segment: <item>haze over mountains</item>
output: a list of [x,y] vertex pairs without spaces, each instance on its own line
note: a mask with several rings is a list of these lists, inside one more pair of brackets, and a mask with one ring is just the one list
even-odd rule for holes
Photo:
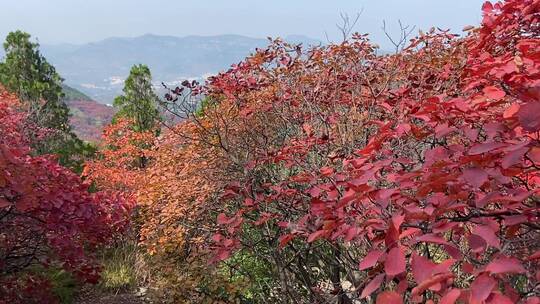
[[[194,36],[178,37],[147,34],[142,36],[131,38],[110,38],[97,42],[80,45],[65,44],[53,45],[42,44],[40,49],[44,56],[54,65],[65,80],[66,84],[81,91],[100,103],[111,104],[114,97],[120,94],[123,87],[123,81],[127,76],[132,65],[140,63],[148,65],[152,72],[153,79],[157,87],[162,81],[166,83],[173,83],[187,79],[200,79],[226,69],[232,64],[238,62],[255,50],[268,45],[268,39],[253,38],[237,35],[201,36]],[[320,44],[318,40],[303,36],[287,36],[287,41],[309,45]]]

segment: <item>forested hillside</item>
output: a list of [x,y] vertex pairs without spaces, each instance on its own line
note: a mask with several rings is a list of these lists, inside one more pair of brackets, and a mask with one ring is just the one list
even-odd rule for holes
[[104,127],[110,123],[114,114],[114,110],[112,107],[101,104],[93,100],[85,94],[64,84],[62,86],[63,98],[70,111],[70,123],[73,128],[74,133],[80,138],[87,141],[95,142],[99,141]]
[[70,119],[70,123],[73,127],[73,131],[77,136],[86,141],[97,142],[99,141],[104,128],[106,126],[111,122],[114,114],[114,108],[110,106],[104,105],[88,99],[75,99],[73,100],[66,101],[67,106],[69,107],[71,116]]
[[[192,79],[170,87],[162,98],[154,91],[155,76],[146,64],[133,64],[120,95],[114,99],[115,112],[92,155],[71,151],[83,165],[57,161],[57,131],[72,135],[58,91],[61,82],[53,67],[45,66],[53,78],[33,74],[18,62],[47,63],[25,33],[13,32],[6,41],[6,60],[0,66],[2,87],[0,101],[0,303],[115,303],[110,297],[145,303],[367,303],[386,304],[413,303],[540,303],[540,0],[508,0],[496,3],[487,2],[481,7],[482,24],[463,28],[463,36],[436,27],[409,38],[406,28],[395,42],[396,53],[383,56],[367,35],[353,33],[340,43],[307,47],[277,39],[202,84]],[[32,75],[30,84],[21,80],[20,72]]]
[[91,98],[87,95],[81,92],[80,91],[68,86],[69,85],[62,84],[62,91],[64,95],[63,98],[66,101],[79,100],[83,100],[92,101],[92,98]]

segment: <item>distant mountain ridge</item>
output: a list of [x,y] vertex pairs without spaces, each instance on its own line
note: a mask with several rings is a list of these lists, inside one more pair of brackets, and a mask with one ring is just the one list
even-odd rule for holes
[[[141,63],[149,65],[156,85],[161,82],[172,83],[186,79],[200,79],[226,69],[232,64],[239,62],[257,48],[266,47],[270,41],[266,39],[254,38],[237,35],[195,36],[176,37],[147,34],[139,37],[127,38],[118,37],[81,45],[64,44],[54,45],[42,44],[41,49],[43,54],[57,69],[68,85],[86,94],[98,102],[110,104],[116,95],[120,95],[124,80],[127,76],[132,65]],[[321,41],[304,36],[297,35],[284,38],[288,41],[308,45],[319,45]]]

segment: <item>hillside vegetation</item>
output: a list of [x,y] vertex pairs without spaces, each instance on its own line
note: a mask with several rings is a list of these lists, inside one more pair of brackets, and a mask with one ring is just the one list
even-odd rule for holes
[[71,116],[70,119],[70,124],[72,125],[74,133],[80,138],[87,141],[96,142],[100,140],[104,127],[108,125],[112,120],[114,113],[114,109],[110,106],[104,105],[88,99],[74,99],[66,102],[67,106],[69,107]]
[[62,91],[64,95],[63,98],[66,101],[80,100],[89,101],[94,101],[90,97],[83,93],[65,84],[62,84]]
[[104,127],[110,123],[114,114],[114,110],[112,107],[101,104],[93,100],[85,94],[65,84],[62,84],[63,99],[69,109],[70,117],[70,124],[73,128],[74,133],[80,138],[86,141],[95,142],[99,141]]

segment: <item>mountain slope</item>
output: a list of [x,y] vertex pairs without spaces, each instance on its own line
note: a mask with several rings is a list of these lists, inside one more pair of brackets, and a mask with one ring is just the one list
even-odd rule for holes
[[64,94],[64,98],[62,98],[66,101],[77,100],[81,100],[94,101],[89,96],[65,84],[62,84],[62,90]]
[[63,85],[63,91],[65,95],[64,99],[70,110],[70,123],[75,133],[81,139],[94,142],[98,141],[105,126],[110,123],[114,114],[114,110],[112,107],[98,103],[83,93],[66,85]]

